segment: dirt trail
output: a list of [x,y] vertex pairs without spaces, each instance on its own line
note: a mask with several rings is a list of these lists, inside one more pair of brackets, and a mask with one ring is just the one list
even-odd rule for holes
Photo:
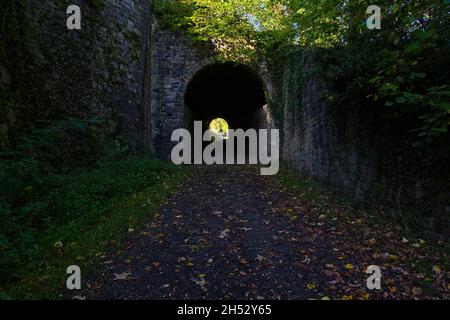
[[[349,240],[349,235],[331,224],[323,223],[310,205],[294,197],[275,184],[272,178],[260,176],[258,168],[247,166],[199,167],[183,188],[175,194],[161,207],[156,216],[130,238],[126,247],[116,253],[105,262],[95,280],[90,280],[91,289],[84,294],[90,299],[257,299],[360,298],[384,298],[404,298],[410,294],[396,292],[386,295],[385,290],[376,292],[367,290],[365,268],[373,261],[374,251],[370,246],[356,247]],[[405,269],[382,268],[388,271],[387,280],[393,283],[405,281]],[[368,239],[351,239],[355,243],[365,243]]]

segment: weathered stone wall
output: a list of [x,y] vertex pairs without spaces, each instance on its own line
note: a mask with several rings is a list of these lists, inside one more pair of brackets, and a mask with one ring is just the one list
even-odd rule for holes
[[[29,4],[29,14],[36,37],[36,48],[41,59],[39,64],[48,66],[49,76],[45,82],[53,104],[70,111],[71,115],[98,119],[105,134],[119,134],[134,149],[143,147],[145,134],[143,124],[148,115],[149,104],[145,98],[145,82],[148,78],[147,74],[147,54],[149,50],[150,13],[150,4],[148,0],[126,0],[120,1],[112,0],[96,1],[97,6],[90,0],[53,1],[31,0]],[[72,4],[80,5],[82,15],[82,30],[68,30],[66,26],[66,8]]]
[[[184,96],[188,83],[202,68],[216,63],[214,49],[208,44],[193,43],[185,34],[161,29],[151,11],[151,0],[71,0],[49,1],[29,0],[27,10],[31,26],[33,42],[30,46],[35,52],[33,65],[29,68],[40,68],[39,95],[46,97],[42,109],[56,110],[51,119],[73,117],[98,120],[97,126],[99,139],[105,136],[118,137],[135,150],[149,150],[163,158],[168,158],[172,145],[170,137],[174,130],[185,126],[186,111],[184,103]],[[80,6],[82,15],[81,30],[68,30],[66,26],[67,15],[66,8],[74,4]],[[263,61],[247,67],[258,74],[269,96],[273,89]],[[271,122],[270,111],[267,106],[258,118]],[[1,63],[1,81],[10,74]]]
[[319,66],[310,52],[297,52],[285,62],[282,76],[277,87],[279,100],[277,105],[283,112],[279,122],[283,129],[282,155],[284,160],[292,167],[324,183],[358,203],[376,208],[397,218],[417,231],[429,236],[449,235],[450,193],[448,186],[450,174],[448,167],[434,154],[433,150],[425,150],[420,153],[411,149],[404,138],[393,131],[387,131],[382,128],[392,128],[396,123],[387,123],[378,112],[368,105],[355,103],[344,106],[333,99],[338,91],[335,84],[323,74],[323,66]]
[[[202,68],[217,63],[214,50],[210,45],[206,44],[195,43],[183,33],[162,30],[154,18],[151,39],[151,75],[150,96],[151,110],[148,141],[152,151],[162,158],[168,158],[172,149],[171,134],[176,129],[190,126],[184,122],[189,118],[189,110],[185,108],[184,97],[186,89],[190,81]],[[272,85],[264,60],[248,66],[249,70],[257,74],[266,90],[267,94],[270,98],[272,91]],[[270,106],[266,106],[258,117],[261,123],[271,124]]]

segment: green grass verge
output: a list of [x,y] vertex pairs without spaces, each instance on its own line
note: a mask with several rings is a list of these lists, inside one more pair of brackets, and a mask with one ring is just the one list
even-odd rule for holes
[[[4,282],[0,287],[0,299],[51,299],[58,298],[67,278],[66,269],[69,265],[79,265],[83,276],[93,271],[96,264],[104,254],[119,246],[130,228],[137,226],[143,221],[151,219],[156,209],[185,179],[190,174],[186,167],[177,167],[165,162],[146,157],[101,164],[93,169],[86,169],[64,174],[52,175],[39,178],[39,186],[26,187],[27,191],[40,189],[37,195],[19,206],[9,208],[10,212],[21,213],[24,207],[31,209],[25,210],[30,217],[35,215],[46,216],[44,222],[40,220],[30,228],[17,234],[17,239],[9,240],[10,247],[3,246],[2,257],[10,257],[13,251],[16,259],[4,260],[2,264]],[[5,249],[9,249],[9,256]]]

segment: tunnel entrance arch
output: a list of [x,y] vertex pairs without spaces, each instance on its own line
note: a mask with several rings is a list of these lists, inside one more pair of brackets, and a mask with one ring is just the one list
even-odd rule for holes
[[[249,129],[257,130],[274,128],[268,105],[268,88],[257,72],[247,65],[231,62],[209,64],[199,69],[187,82],[184,97],[183,126],[194,134],[194,121],[201,121],[203,126],[203,132],[210,128],[211,121],[222,118],[227,124],[227,128],[236,130],[241,129],[245,131]],[[251,149],[246,140],[246,150]],[[209,144],[204,142],[203,147]]]
[[248,66],[242,64],[231,62],[226,62],[222,63],[215,63],[207,65],[196,72],[189,80],[187,84],[184,96],[183,122],[185,128],[192,130],[194,121],[202,121],[205,131],[213,119],[222,118],[228,122],[230,129],[241,129],[246,130],[252,128],[257,130],[271,127],[270,123],[271,118],[268,112],[268,93],[264,82],[254,70]]

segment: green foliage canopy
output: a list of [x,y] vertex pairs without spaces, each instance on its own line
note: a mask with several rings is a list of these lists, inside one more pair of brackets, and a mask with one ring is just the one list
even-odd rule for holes
[[[256,59],[261,52],[268,56],[282,52],[287,54],[298,48],[321,48],[336,49],[336,53],[343,55],[338,58],[342,73],[353,74],[355,83],[362,83],[371,90],[368,96],[376,103],[392,108],[394,114],[412,116],[419,120],[414,132],[417,138],[416,146],[431,142],[443,135],[447,135],[450,122],[449,86],[450,54],[450,0],[380,0],[373,3],[361,0],[155,0],[154,9],[165,26],[173,29],[186,31],[197,40],[211,42],[218,52],[218,57],[222,59],[247,62]],[[381,7],[382,21],[382,30],[367,30],[367,9],[372,3]]]

